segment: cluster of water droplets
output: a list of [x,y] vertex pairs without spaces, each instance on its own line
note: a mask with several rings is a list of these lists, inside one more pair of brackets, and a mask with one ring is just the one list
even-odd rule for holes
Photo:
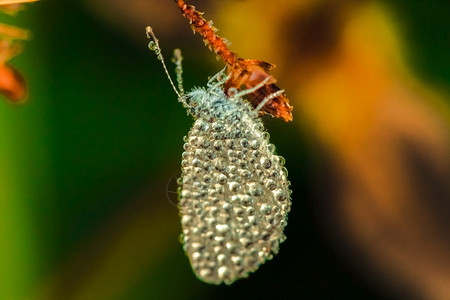
[[189,134],[185,137],[184,152],[182,156],[182,174],[180,182],[180,198],[179,205],[183,232],[182,237],[184,249],[188,255],[195,274],[203,281],[216,284],[224,283],[229,284],[255,270],[265,261],[272,258],[272,254],[277,253],[279,249],[279,244],[285,240],[283,230],[287,223],[287,214],[291,207],[289,184],[283,158],[275,154],[275,146],[269,143],[269,134],[265,132],[262,122],[247,113],[252,108],[245,102],[238,98],[237,111],[231,112],[224,118],[197,118]]

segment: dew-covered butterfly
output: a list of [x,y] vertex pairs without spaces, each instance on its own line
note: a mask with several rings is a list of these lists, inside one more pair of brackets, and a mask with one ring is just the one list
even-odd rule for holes
[[271,76],[265,77],[262,81],[250,88],[239,91],[233,87],[223,90],[232,75],[224,69],[210,79],[205,88],[196,88],[185,95],[182,85],[181,53],[175,49],[175,62],[177,67],[178,91],[170,78],[157,40],[151,28],[147,27],[147,34],[150,39],[149,48],[155,51],[180,101],[195,121],[193,126],[185,138],[184,151],[182,155],[182,170],[179,186],[179,206],[181,218],[183,247],[189,258],[193,271],[199,279],[212,284],[230,284],[238,279],[246,277],[279,251],[279,244],[285,240],[283,230],[287,223],[287,215],[291,205],[289,183],[283,158],[275,154],[275,146],[269,142],[269,136],[258,116],[261,109],[268,103],[284,94],[284,90],[278,90],[264,97],[255,108],[242,96],[249,96],[262,89],[272,80]]

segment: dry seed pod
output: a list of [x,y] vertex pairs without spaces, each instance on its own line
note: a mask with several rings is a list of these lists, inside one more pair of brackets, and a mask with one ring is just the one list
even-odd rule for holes
[[286,121],[292,121],[292,111],[293,107],[289,104],[289,100],[281,89],[275,84],[276,79],[269,74],[269,71],[273,69],[275,65],[259,60],[251,59],[242,59],[228,49],[228,41],[222,38],[215,33],[218,30],[212,25],[212,21],[207,21],[203,17],[203,13],[196,10],[194,6],[186,4],[183,0],[175,0],[184,17],[188,19],[194,32],[199,33],[204,39],[205,44],[221,58],[226,65],[228,78],[223,86],[225,92],[228,93],[230,88],[247,90],[257,86],[263,81],[266,83],[247,95],[253,107],[258,107],[268,96],[272,95],[271,100],[264,103],[258,111],[261,113],[266,113],[278,118],[282,118]]

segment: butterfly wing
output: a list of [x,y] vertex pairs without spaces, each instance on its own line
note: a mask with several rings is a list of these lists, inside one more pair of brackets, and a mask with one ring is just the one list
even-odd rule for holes
[[268,259],[272,259],[272,253],[277,253],[281,242],[286,238],[283,233],[287,214],[290,209],[290,193],[287,173],[283,165],[284,159],[274,154],[274,146],[268,142],[268,136],[260,120],[248,117],[232,123],[221,120],[213,122],[198,119],[186,138],[185,150],[182,162],[182,180],[179,207],[182,218],[183,238],[184,247],[196,276],[206,282],[216,284],[224,283],[229,284],[240,278],[246,277]]

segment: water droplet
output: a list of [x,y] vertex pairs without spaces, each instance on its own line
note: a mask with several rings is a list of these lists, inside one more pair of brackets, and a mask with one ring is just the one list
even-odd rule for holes
[[236,166],[232,165],[231,165],[227,167],[227,172],[230,174],[236,174],[238,170]]
[[248,207],[246,210],[247,215],[252,216],[254,216],[256,212],[254,208],[252,207]]
[[226,169],[226,165],[227,165],[225,161],[222,159],[217,159],[215,162],[215,168],[220,171],[222,171]]
[[243,262],[242,257],[238,256],[232,256],[231,259],[233,263],[237,266],[241,266]]
[[227,182],[227,176],[223,174],[219,174],[217,178],[217,181],[218,183],[223,185],[224,184]]
[[230,271],[226,266],[222,266],[218,269],[217,273],[218,271],[218,277],[223,280],[229,277],[230,275]]
[[236,193],[240,191],[241,187],[241,185],[239,183],[235,182],[231,182],[227,185],[229,185],[229,189],[231,192]]
[[212,124],[212,129],[217,132],[222,132],[224,129],[225,128],[223,124],[218,122]]
[[272,165],[272,163],[270,159],[266,157],[262,157],[260,161],[262,167],[266,169],[269,169]]
[[236,144],[234,140],[228,140],[227,143],[227,148],[232,150],[236,149]]
[[214,149],[218,151],[224,150],[222,149],[224,148],[223,141],[219,140],[217,141],[215,141],[214,144]]
[[198,159],[196,158],[192,160],[192,165],[195,167],[200,167],[201,165],[201,161]]
[[242,139],[240,142],[241,146],[244,148],[248,148],[249,146],[249,141],[246,139]]
[[212,273],[211,269],[204,268],[200,270],[199,274],[201,278],[203,278],[208,279],[212,274]]
[[260,142],[258,140],[254,140],[250,143],[250,147],[254,150],[255,150],[259,149],[260,145]]
[[233,206],[229,203],[224,203],[222,207],[223,207],[224,211],[229,212],[232,210]]
[[260,152],[255,150],[256,151],[252,151],[252,156],[257,159],[258,158],[262,157],[261,156],[261,153]]
[[247,179],[245,180],[250,180],[252,178],[252,174],[251,172],[247,170],[243,170],[242,172],[241,170],[241,174],[242,178]]
[[263,215],[268,215],[270,214],[272,209],[270,205],[266,204],[262,204],[260,210]]
[[270,179],[265,182],[265,186],[270,190],[275,190],[277,186],[275,181]]
[[220,265],[224,265],[226,261],[226,255],[222,254],[220,254],[217,256],[217,260]]
[[287,197],[286,193],[282,190],[278,189],[273,192],[274,194],[274,196],[276,200],[281,202],[286,201]]
[[268,144],[267,149],[269,153],[274,153],[276,148],[275,149],[275,145],[273,144]]
[[264,192],[261,186],[262,185],[260,185],[256,183],[252,183],[250,184],[249,185],[249,191],[252,196],[261,196],[263,193]]
[[241,198],[241,205],[244,206],[249,206],[253,203],[253,199],[248,195],[242,195]]
[[158,48],[155,42],[154,41],[150,41],[148,45],[148,47],[151,51],[155,51],[157,48],[158,50]]

